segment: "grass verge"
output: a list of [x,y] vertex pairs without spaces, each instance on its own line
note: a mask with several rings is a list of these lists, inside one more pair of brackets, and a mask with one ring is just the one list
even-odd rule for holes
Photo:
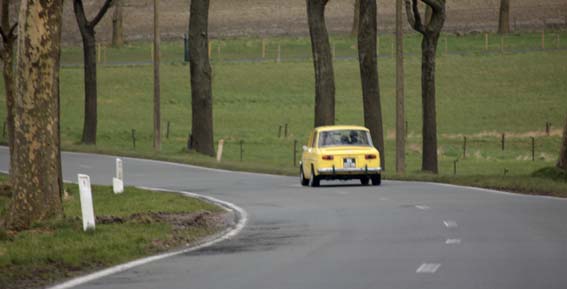
[[[97,223],[95,232],[83,232],[82,225],[78,189],[76,185],[66,185],[66,189],[69,193],[64,202],[65,219],[36,224],[30,230],[19,233],[0,231],[0,288],[12,289],[27,288],[37,288],[91,271],[122,263],[145,256],[187,245],[223,229],[225,225],[223,221],[224,210],[214,205],[195,199],[171,193],[159,193],[128,187],[123,194],[115,195],[109,187],[93,187],[94,206],[97,217]],[[9,198],[0,196],[0,208],[5,208]]]
[[[98,135],[96,147],[80,145],[83,120],[83,70],[77,67],[61,68],[61,133],[63,148],[67,150],[152,158],[219,168],[290,175],[297,174],[293,156],[295,140],[297,144],[296,164],[313,124],[314,88],[313,64],[309,61],[310,49],[308,38],[279,37],[267,40],[267,58],[273,58],[278,44],[282,45],[283,57],[290,55],[297,59],[291,62],[229,62],[230,59],[260,58],[262,40],[250,38],[213,40],[213,48],[222,45],[221,54],[225,61],[216,56],[218,49],[213,49],[213,81],[214,133],[215,143],[221,139],[225,141],[222,163],[185,150],[191,126],[191,108],[189,67],[181,62],[182,44],[178,42],[164,43],[161,86],[162,134],[161,153],[153,150],[152,66],[99,66]],[[489,35],[489,51],[498,50],[501,43],[512,49],[497,53],[486,53],[483,34],[461,36],[447,35],[448,54],[444,53],[444,40],[440,45],[437,67],[437,96],[439,159],[440,176],[424,176],[417,172],[421,164],[421,117],[419,37],[409,34],[406,39],[405,79],[407,132],[406,162],[407,174],[403,179],[424,180],[450,180],[465,185],[482,186],[517,191],[520,182],[527,187],[525,191],[532,192],[551,183],[549,189],[561,194],[567,190],[566,184],[549,179],[532,177],[532,172],[553,165],[558,157],[562,124],[565,116],[567,81],[567,55],[563,41],[559,49],[536,51],[541,35],[534,33],[507,35],[502,43],[497,35]],[[363,124],[362,97],[358,64],[355,56],[354,38],[338,37],[334,39],[337,57],[334,65],[336,80],[336,124]],[[381,98],[385,139],[386,178],[402,178],[393,175],[395,150],[395,61],[390,57],[379,58]],[[149,57],[151,43],[139,42],[120,49],[109,49],[108,62],[140,61]],[[69,63],[80,63],[81,48],[65,47],[63,54]],[[385,36],[381,38],[381,54],[389,54],[393,37]],[[0,118],[5,116],[5,105],[0,105]],[[481,180],[494,179],[490,184]],[[132,136],[135,131],[135,148]],[[564,31],[557,36],[564,37]]]

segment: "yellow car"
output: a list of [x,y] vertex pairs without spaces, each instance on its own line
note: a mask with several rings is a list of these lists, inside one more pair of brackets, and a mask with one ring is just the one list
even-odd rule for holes
[[380,185],[381,179],[380,152],[373,146],[369,130],[367,128],[359,126],[322,126],[314,129],[310,135],[307,145],[303,146],[303,152],[300,164],[300,180],[302,185],[315,187],[319,186],[321,180],[341,180],[360,179],[362,185],[368,185],[371,180],[373,185]]

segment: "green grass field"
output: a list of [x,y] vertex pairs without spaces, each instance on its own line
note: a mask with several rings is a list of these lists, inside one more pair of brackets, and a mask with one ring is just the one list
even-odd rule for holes
[[[97,147],[79,146],[83,121],[83,68],[66,67],[61,70],[62,136],[64,149],[112,153],[159,158],[226,168],[289,174],[296,174],[293,164],[293,143],[297,139],[299,151],[313,125],[314,80],[312,63],[308,60],[273,62],[213,62],[213,80],[215,140],[225,139],[223,162],[219,165],[213,159],[184,151],[191,124],[189,68],[182,60],[182,43],[164,43],[162,73],[162,108],[163,138],[162,151],[158,154],[152,150],[152,66],[99,66],[99,126]],[[567,51],[554,49],[519,53],[483,53],[484,36],[479,34],[460,37],[448,36],[449,51],[469,51],[463,54],[444,54],[441,41],[437,70],[437,96],[440,174],[445,177],[453,176],[453,162],[457,159],[457,176],[527,176],[537,169],[553,165],[558,155],[561,126],[565,116],[567,81]],[[408,131],[407,172],[416,176],[420,168],[421,144],[420,58],[417,54],[419,40],[416,35],[409,35],[406,41],[405,82]],[[335,60],[337,124],[363,124],[359,69],[356,60]],[[379,59],[380,82],[386,143],[386,175],[392,178],[394,150],[395,113],[394,61],[389,57]],[[148,43],[135,43],[125,48],[109,50],[109,62],[138,61],[150,50]],[[241,51],[261,51],[261,39],[223,40],[227,52],[233,59],[254,57]],[[539,47],[541,34],[522,34],[505,37],[510,46],[519,50]],[[277,38],[266,42],[281,43],[283,47],[306,47],[308,38]],[[338,54],[350,50],[354,39],[345,37],[335,39]],[[69,63],[79,59],[77,46],[64,49],[63,58]],[[531,136],[535,137],[535,161],[531,155]],[[463,136],[467,136],[467,156],[463,158]],[[131,130],[136,129],[136,150],[132,146]],[[506,134],[505,150],[501,151],[501,132]],[[550,135],[545,134],[546,121],[552,124]],[[391,38],[385,37],[380,46],[388,47]],[[171,124],[169,138],[165,138],[167,122]],[[240,161],[240,141],[243,141],[243,161]],[[283,138],[284,124],[288,124],[288,136]],[[282,137],[278,137],[279,126],[282,126]],[[5,115],[2,104],[0,116]]]
[[[93,270],[121,263],[169,249],[164,244],[178,246],[212,233],[220,228],[200,226],[178,229],[167,223],[153,220],[149,217],[135,218],[122,223],[97,224],[95,232],[84,233],[82,229],[80,205],[77,185],[66,185],[69,196],[64,203],[65,219],[34,225],[32,229],[13,235],[0,229],[0,288],[22,288],[39,287]],[[137,213],[159,212],[176,213],[191,213],[207,211],[215,213],[222,211],[219,207],[194,199],[170,193],[156,193],[128,187],[123,194],[115,195],[110,187],[93,187],[93,199],[96,216],[127,217]],[[0,196],[0,209],[7,205],[7,198]]]

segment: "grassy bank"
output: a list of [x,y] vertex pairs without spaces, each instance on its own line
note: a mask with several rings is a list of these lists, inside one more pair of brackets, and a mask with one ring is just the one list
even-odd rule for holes
[[[78,188],[74,185],[66,185],[69,195],[64,201],[65,219],[34,225],[32,229],[21,233],[0,232],[0,288],[35,288],[94,270],[125,262],[148,255],[185,245],[221,229],[220,225],[213,221],[222,214],[222,208],[194,199],[170,193],[159,193],[130,188],[120,195],[114,195],[109,187],[93,187],[94,206],[97,217],[96,231],[86,233],[82,231],[82,226]],[[0,197],[0,208],[4,207],[8,201],[6,197]]]
[[[180,55],[180,43],[166,43],[164,47],[165,62],[162,66],[162,151],[157,153],[152,150],[152,105],[153,87],[151,66],[99,66],[99,109],[98,141],[96,146],[79,145],[83,120],[83,76],[81,68],[66,67],[61,70],[62,121],[61,130],[64,149],[165,159],[223,168],[286,174],[296,174],[293,159],[294,141],[299,151],[313,125],[314,86],[313,65],[308,59],[289,62],[234,63],[215,61],[213,65],[213,78],[215,141],[225,139],[223,162],[219,164],[214,160],[185,150],[191,123],[191,107],[188,66],[166,55]],[[553,165],[558,155],[562,121],[565,113],[567,84],[567,52],[560,49],[522,53],[487,54],[473,53],[440,55],[437,61],[437,96],[440,178],[462,179],[465,184],[478,184],[469,180],[485,176],[529,178],[533,171]],[[407,153],[408,178],[430,179],[419,174],[421,159],[421,135],[420,58],[411,52],[418,47],[419,40],[414,34],[407,37],[405,70],[406,111],[408,136]],[[363,124],[359,69],[357,61],[340,59],[335,62],[337,124]],[[379,61],[381,95],[386,142],[385,150],[387,177],[393,178],[394,159],[395,103],[394,60],[382,57]],[[483,34],[448,38],[449,50],[483,50]],[[114,52],[116,61],[138,59],[151,47],[148,43],[137,43]],[[242,47],[258,48],[261,43],[259,39],[225,39],[227,52],[234,46],[234,57],[247,58]],[[537,47],[538,34],[509,35],[514,47]],[[278,38],[269,40],[287,46],[305,47],[308,39]],[[352,48],[352,38],[336,38],[337,55]],[[76,46],[64,50],[64,56],[71,60],[80,50]],[[548,121],[552,125],[549,134],[544,130]],[[0,117],[5,116],[3,104],[0,108]],[[134,149],[132,136],[135,129],[136,145]],[[534,141],[534,153],[532,159],[532,136]],[[387,46],[385,37],[380,43]],[[504,133],[504,151],[501,145]],[[465,136],[467,140],[465,153],[464,144]]]

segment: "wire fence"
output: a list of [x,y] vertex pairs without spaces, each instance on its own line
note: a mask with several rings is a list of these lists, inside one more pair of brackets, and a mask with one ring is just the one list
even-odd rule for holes
[[[451,34],[444,34],[440,37],[437,49],[438,56],[455,55],[485,55],[522,53],[538,51],[546,51],[567,50],[567,31],[542,31],[528,33],[501,35],[487,32],[470,34],[463,36]],[[269,62],[277,63],[311,61],[312,57],[311,46],[309,38],[256,38],[214,39],[209,42],[208,52],[212,63],[224,63]],[[127,65],[148,65],[152,63],[153,53],[152,44],[145,42],[136,42],[122,48],[114,48],[101,44],[97,45],[97,62],[102,65],[114,66]],[[357,39],[352,37],[333,37],[330,41],[334,60],[358,60]],[[166,42],[162,44],[161,55],[162,64],[187,62],[190,57],[188,53],[188,40]],[[377,39],[377,54],[381,59],[394,58],[395,50],[395,37],[391,34],[380,34]],[[82,53],[81,47],[71,47],[63,48],[62,59],[62,66],[67,67],[83,66]],[[415,33],[406,35],[404,42],[404,54],[411,57],[421,54],[421,36]]]

